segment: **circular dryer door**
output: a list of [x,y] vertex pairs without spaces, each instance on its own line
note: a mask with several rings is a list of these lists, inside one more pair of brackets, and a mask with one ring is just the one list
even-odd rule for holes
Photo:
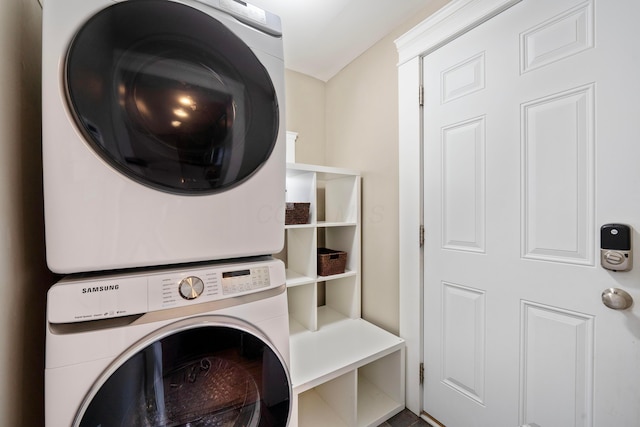
[[112,365],[92,388],[74,421],[73,427],[117,426],[127,427],[146,426],[150,427],[180,426],[203,427],[257,427],[286,426],[289,417],[291,388],[286,368],[280,356],[259,333],[248,328],[240,329],[235,326],[222,326],[218,320],[211,321],[201,318],[174,324],[135,346]]
[[267,161],[277,140],[279,126],[278,99],[267,70],[249,47],[221,21],[198,9],[168,0],[140,0],[115,3],[99,12],[85,23],[72,42],[66,58],[65,78],[68,101],[77,125],[91,148],[105,161],[121,173],[142,184],[166,192],[189,195],[209,194],[225,190],[246,180]]

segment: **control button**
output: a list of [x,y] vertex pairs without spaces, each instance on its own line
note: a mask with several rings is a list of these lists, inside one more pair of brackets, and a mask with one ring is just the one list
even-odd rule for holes
[[179,292],[181,296],[185,299],[190,300],[194,299],[200,296],[204,290],[204,285],[203,281],[199,278],[195,276],[190,276],[183,279],[179,284]]
[[619,252],[615,251],[607,251],[604,255],[606,261],[613,265],[618,265],[625,261],[625,258],[623,254]]

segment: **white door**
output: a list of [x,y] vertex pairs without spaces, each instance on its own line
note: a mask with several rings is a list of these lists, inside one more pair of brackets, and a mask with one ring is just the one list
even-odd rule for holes
[[640,95],[640,2],[634,0],[524,0],[424,58],[424,200],[425,222],[424,361],[424,411],[447,427],[514,427],[528,423],[542,427],[640,427],[640,308],[637,304],[626,310],[613,310],[602,303],[602,291],[618,287],[640,302],[640,261],[630,272],[611,272],[600,267],[600,227],[610,222],[630,225],[634,241],[640,240]]

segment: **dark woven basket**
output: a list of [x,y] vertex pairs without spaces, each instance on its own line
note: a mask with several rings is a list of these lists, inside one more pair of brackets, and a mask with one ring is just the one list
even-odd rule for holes
[[297,202],[293,203],[286,203],[285,216],[285,225],[305,224],[309,224],[310,203],[302,203]]
[[338,251],[325,248],[317,248],[317,271],[319,276],[327,276],[344,273],[346,267],[347,253],[343,251]]

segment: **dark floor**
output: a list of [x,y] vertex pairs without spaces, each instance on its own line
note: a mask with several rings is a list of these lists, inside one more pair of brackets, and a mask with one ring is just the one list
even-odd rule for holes
[[378,426],[379,427],[431,427],[427,422],[423,420],[407,409],[406,409],[401,412]]

